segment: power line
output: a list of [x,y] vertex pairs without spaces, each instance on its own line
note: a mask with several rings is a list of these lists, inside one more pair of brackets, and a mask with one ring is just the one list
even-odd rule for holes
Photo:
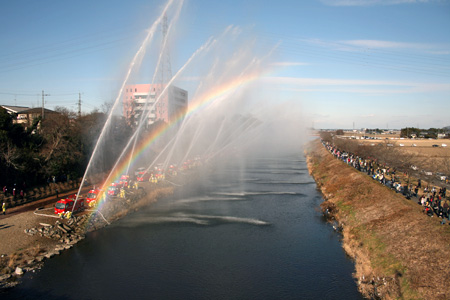
[[37,96],[41,94],[38,93],[34,94],[20,93],[3,92],[0,92],[0,94],[5,95],[21,96]]

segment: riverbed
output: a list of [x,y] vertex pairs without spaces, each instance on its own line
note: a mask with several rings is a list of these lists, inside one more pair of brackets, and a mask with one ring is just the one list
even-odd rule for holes
[[159,299],[362,299],[352,276],[354,264],[345,254],[341,246],[339,234],[323,218],[317,207],[323,200],[313,179],[309,176],[304,156],[300,154],[259,157],[244,161],[237,159],[209,166],[196,182],[177,188],[174,195],[131,214],[103,229],[90,234],[73,248],[46,262],[42,269],[25,275],[20,285],[0,296],[6,299],[142,299],[150,298]]

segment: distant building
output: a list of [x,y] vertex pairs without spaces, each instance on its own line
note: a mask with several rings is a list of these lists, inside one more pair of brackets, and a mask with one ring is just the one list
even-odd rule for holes
[[150,125],[159,120],[169,123],[175,119],[181,117],[186,113],[188,105],[188,92],[175,86],[170,86],[165,94],[159,99],[158,103],[154,104],[165,87],[161,84],[138,84],[134,85],[126,85],[123,100],[123,114],[129,125],[137,125],[142,116],[144,116],[146,124]]
[[[17,116],[17,117],[14,122],[17,123],[26,123],[26,116],[19,113],[30,109],[29,107],[15,106],[8,106],[2,105],[1,107],[5,109],[10,115],[14,115]],[[18,115],[20,114],[20,116]]]
[[[17,106],[9,106],[1,105],[10,115],[15,115],[16,117],[13,122],[18,124],[22,124],[26,128],[32,125],[34,120],[42,115],[42,111],[43,113],[42,107],[33,108]],[[44,108],[44,117],[49,117],[58,113],[54,111]]]

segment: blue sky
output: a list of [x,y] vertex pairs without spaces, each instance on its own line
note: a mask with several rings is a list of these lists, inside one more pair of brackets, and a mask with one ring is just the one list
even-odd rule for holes
[[[276,46],[271,62],[275,69],[263,78],[263,82],[274,87],[275,101],[293,101],[301,104],[304,123],[320,128],[399,128],[409,126],[425,128],[449,126],[450,120],[450,0],[377,0],[227,1],[185,0],[177,28],[177,43],[171,49],[172,73],[180,68],[190,55],[210,37],[219,35],[228,25],[237,26],[258,40],[261,52],[269,51]],[[150,26],[161,12],[164,1],[132,0],[126,1],[100,0],[96,1],[17,0],[0,1],[0,105],[41,106],[41,91],[46,90],[46,107],[64,106],[77,111],[78,92],[81,93],[83,111],[87,112],[115,99],[127,68]]]

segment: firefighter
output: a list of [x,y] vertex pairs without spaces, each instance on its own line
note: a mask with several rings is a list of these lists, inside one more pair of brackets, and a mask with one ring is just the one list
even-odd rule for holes
[[67,211],[65,214],[65,218],[68,219],[70,219],[72,215],[72,212],[71,211]]
[[137,189],[138,189],[138,184],[137,180],[134,184],[134,188]]
[[121,198],[125,198],[125,191],[122,187],[120,190],[120,196]]
[[2,210],[4,216],[6,213],[6,204],[4,201],[2,205]]

